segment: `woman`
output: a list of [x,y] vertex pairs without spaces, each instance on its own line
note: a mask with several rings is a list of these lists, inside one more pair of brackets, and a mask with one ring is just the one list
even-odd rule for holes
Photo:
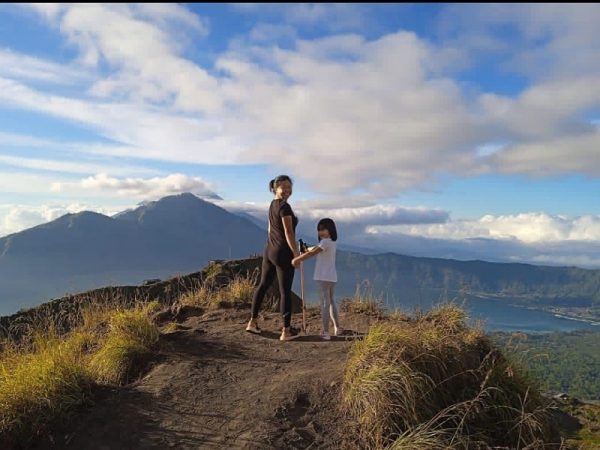
[[269,210],[268,236],[263,255],[261,278],[260,284],[253,294],[251,318],[245,330],[259,335],[261,331],[257,324],[258,313],[266,292],[272,282],[275,275],[277,275],[280,294],[280,307],[284,324],[280,340],[285,341],[294,339],[299,336],[298,330],[291,328],[292,302],[292,295],[291,291],[295,270],[292,264],[292,258],[300,256],[295,239],[295,231],[298,220],[287,201],[292,193],[292,181],[288,175],[281,175],[270,181],[269,186],[270,191],[274,193],[275,197],[271,203]]

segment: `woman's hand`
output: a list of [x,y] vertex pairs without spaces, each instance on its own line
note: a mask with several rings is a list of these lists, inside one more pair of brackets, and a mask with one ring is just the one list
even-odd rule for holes
[[293,258],[292,262],[292,266],[297,267],[301,264],[300,258],[298,257],[294,257],[296,258]]
[[290,216],[284,216],[282,219],[284,230],[285,237],[289,247],[293,254],[293,257],[298,257],[300,253],[299,252],[297,244],[295,238],[295,234],[293,226],[292,217]]

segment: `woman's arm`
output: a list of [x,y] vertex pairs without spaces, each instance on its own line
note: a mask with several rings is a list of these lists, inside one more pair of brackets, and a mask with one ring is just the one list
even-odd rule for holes
[[288,244],[293,253],[293,256],[296,257],[300,254],[295,240],[295,233],[293,227],[292,216],[283,216],[282,219],[286,240]]

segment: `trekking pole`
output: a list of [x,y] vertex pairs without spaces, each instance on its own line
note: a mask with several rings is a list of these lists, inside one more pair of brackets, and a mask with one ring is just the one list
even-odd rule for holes
[[[304,277],[303,262],[300,263],[301,286],[301,293],[302,315],[303,331],[306,335],[306,325],[305,310],[304,287]],[[300,252],[301,254],[305,252],[306,246],[302,239],[299,240]]]

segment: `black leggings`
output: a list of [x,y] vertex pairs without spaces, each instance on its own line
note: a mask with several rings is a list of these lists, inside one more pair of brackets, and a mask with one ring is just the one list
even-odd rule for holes
[[284,327],[289,327],[291,323],[292,307],[292,286],[295,269],[292,265],[290,260],[287,264],[281,265],[277,265],[273,263],[265,252],[262,263],[261,276],[261,281],[254,293],[252,303],[252,319],[257,318],[263,300],[267,290],[271,285],[275,274],[277,275],[280,294],[280,308],[284,323]]

